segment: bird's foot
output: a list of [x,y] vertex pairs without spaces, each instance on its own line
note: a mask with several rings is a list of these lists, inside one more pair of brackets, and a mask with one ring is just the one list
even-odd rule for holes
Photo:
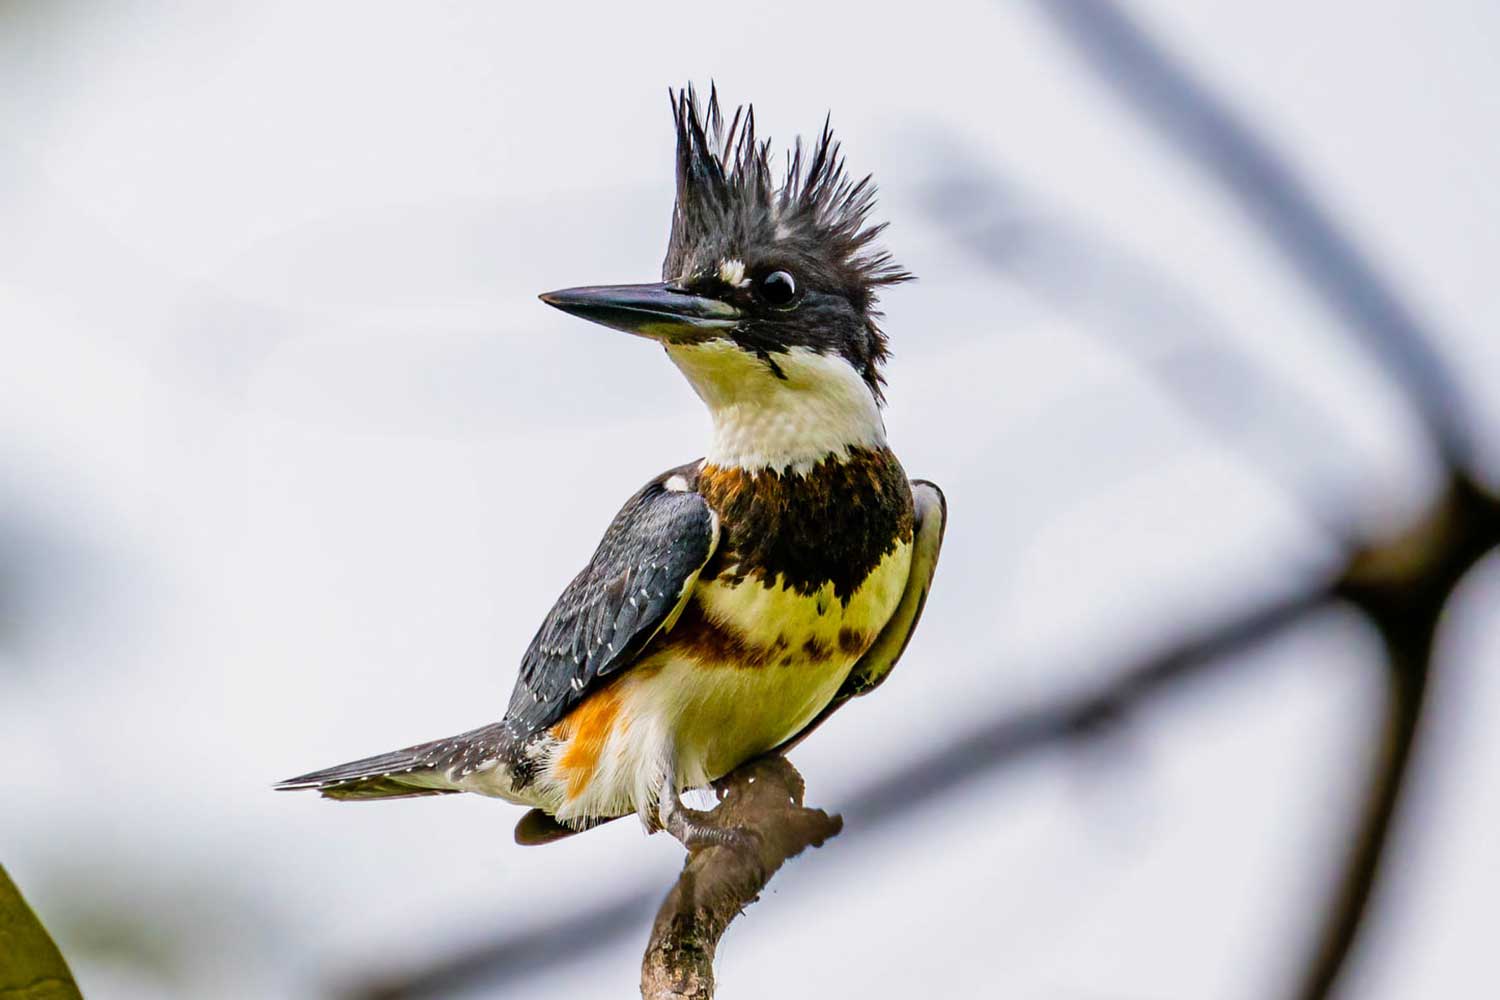
[[754,853],[759,845],[759,836],[753,831],[744,827],[718,825],[714,813],[690,809],[678,803],[677,808],[670,810],[665,818],[664,828],[690,852],[710,847],[726,847],[745,853]]

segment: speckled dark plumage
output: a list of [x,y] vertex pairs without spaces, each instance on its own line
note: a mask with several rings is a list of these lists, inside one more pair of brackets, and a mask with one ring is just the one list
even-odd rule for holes
[[440,794],[454,789],[426,788],[401,781],[404,775],[436,770],[460,779],[486,762],[503,761],[517,790],[533,778],[534,760],[525,752],[527,743],[555,724],[614,672],[630,665],[676,606],[685,586],[706,563],[713,543],[712,515],[703,497],[692,491],[669,491],[664,484],[675,475],[697,478],[697,462],[658,475],[628,500],[614,518],[590,561],[562,593],[526,650],[505,720],[451,738],[425,743],[306,774],[279,784],[280,789],[320,788],[328,797],[354,799]]
[[721,518],[723,535],[720,544],[702,574],[702,579],[755,580],[766,586],[780,585],[810,596],[832,582],[837,599],[845,602],[885,556],[912,537],[912,500],[908,479],[890,449],[852,448],[846,461],[831,455],[804,474],[706,468],[696,484]]
[[517,748],[504,723],[495,723],[451,737],[423,743],[305,774],[279,783],[276,788],[283,790],[319,788],[326,797],[349,800],[407,797],[455,793],[459,789],[443,787],[427,787],[403,779],[422,772],[439,771],[459,776],[471,773],[487,762],[499,759],[510,760]]
[[665,483],[673,476],[695,468],[687,465],[656,477],[627,501],[614,519],[588,565],[568,585],[541,626],[525,654],[506,718],[516,736],[523,738],[558,722],[599,680],[632,663],[643,645],[654,635],[677,604],[686,584],[708,559],[713,536],[712,517],[704,498],[693,492],[667,490]]

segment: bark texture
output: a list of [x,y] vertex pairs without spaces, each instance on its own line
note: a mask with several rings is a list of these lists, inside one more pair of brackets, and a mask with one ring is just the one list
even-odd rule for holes
[[819,846],[842,830],[842,818],[803,806],[804,784],[799,774],[784,757],[769,755],[746,764],[717,784],[721,803],[709,814],[714,826],[748,833],[746,846],[712,846],[690,852],[678,880],[658,910],[642,966],[641,989],[643,1000],[706,1000],[715,994],[713,964],[719,940],[733,919],[752,903],[781,865],[807,848]]

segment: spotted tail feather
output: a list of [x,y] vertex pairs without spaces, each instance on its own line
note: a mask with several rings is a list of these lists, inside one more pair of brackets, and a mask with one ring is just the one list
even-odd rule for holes
[[413,746],[315,771],[276,783],[276,790],[318,790],[324,797],[343,800],[398,798],[455,793],[465,790],[456,784],[456,780],[474,769],[478,762],[497,757],[507,734],[502,724],[495,724],[454,737]]

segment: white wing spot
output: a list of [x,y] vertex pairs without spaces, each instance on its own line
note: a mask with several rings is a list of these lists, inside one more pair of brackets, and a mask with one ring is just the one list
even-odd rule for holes
[[687,492],[689,489],[686,478],[681,475],[673,475],[665,482],[665,487],[668,491],[677,492]]

